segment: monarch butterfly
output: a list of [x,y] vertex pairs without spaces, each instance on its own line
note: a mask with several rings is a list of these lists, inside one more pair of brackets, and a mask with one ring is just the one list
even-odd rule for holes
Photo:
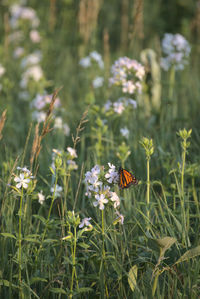
[[130,172],[126,170],[121,167],[119,169],[119,182],[118,184],[121,189],[128,188],[132,185],[137,185],[138,183],[138,182],[134,175],[130,173]]

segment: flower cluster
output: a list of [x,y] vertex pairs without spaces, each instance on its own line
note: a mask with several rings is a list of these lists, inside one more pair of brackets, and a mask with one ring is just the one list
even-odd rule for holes
[[104,82],[104,78],[99,76],[95,77],[95,78],[92,82],[92,84],[93,88],[97,88],[102,87]]
[[87,68],[91,67],[93,63],[96,63],[99,67],[101,69],[105,68],[104,67],[104,62],[103,62],[101,54],[100,54],[96,51],[92,51],[89,55],[81,59],[79,63],[83,68]]
[[144,77],[145,73],[144,67],[138,62],[135,60],[131,59],[127,57],[121,57],[112,65],[111,70],[112,77],[109,79],[110,85],[114,85],[119,86],[122,88],[122,92],[124,93],[133,94],[141,93],[142,89],[142,81]]
[[104,106],[104,111],[106,112],[112,110],[116,113],[118,114],[122,114],[128,106],[132,106],[134,109],[137,108],[137,102],[134,100],[130,98],[122,97],[120,97],[117,101],[113,103],[109,100],[108,100]]
[[175,66],[175,70],[183,70],[185,65],[188,63],[188,59],[191,49],[191,48],[188,42],[182,35],[178,34],[174,34],[166,33],[162,41],[162,48],[164,55],[166,56],[161,58],[161,67],[166,71],[168,71],[171,66]]
[[35,51],[34,53],[30,54],[22,59],[21,64],[22,69],[24,69],[24,71],[22,74],[22,78],[20,84],[21,87],[23,88],[27,88],[29,80],[31,79],[37,82],[41,79],[43,78],[43,71],[40,65],[39,64],[41,60],[42,56],[40,51]]
[[29,184],[32,178],[33,180],[34,176],[33,178],[31,171],[26,168],[28,167],[22,167],[24,168],[18,167],[17,168],[19,171],[20,169],[20,174],[14,178],[14,181],[17,183],[16,186],[17,189],[21,189],[22,188],[27,189]]
[[[93,205],[94,207],[98,207],[100,210],[104,210],[105,206],[106,205],[110,203],[114,208],[115,209],[119,208],[120,204],[120,200],[116,192],[111,191],[110,189],[112,184],[116,184],[119,180],[119,176],[114,165],[110,163],[108,163],[109,168],[107,172],[104,172],[104,168],[99,166],[100,165],[95,165],[91,170],[86,172],[85,175],[86,192],[86,196],[88,196],[88,198],[94,198]],[[119,221],[119,222],[123,223],[123,222],[119,216],[120,214],[118,215]]]
[[18,28],[19,25],[21,21],[27,21],[29,22],[31,27],[33,28],[37,28],[38,27],[40,22],[38,18],[34,9],[29,7],[25,7],[18,4],[15,4],[11,6],[10,11],[11,16],[10,21],[11,28],[15,28],[14,29]]

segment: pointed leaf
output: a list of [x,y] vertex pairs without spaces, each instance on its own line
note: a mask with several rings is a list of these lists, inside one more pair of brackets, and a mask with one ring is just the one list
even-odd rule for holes
[[51,291],[53,293],[62,294],[67,295],[67,293],[64,289],[58,288],[50,288],[49,291]]
[[16,238],[13,234],[9,233],[1,233],[2,236],[16,239]]
[[191,258],[193,258],[199,255],[200,255],[200,245],[187,251],[181,256],[175,264],[177,264],[181,262],[189,260]]
[[128,276],[128,282],[132,291],[134,292],[135,286],[136,288],[137,273],[138,270],[137,265],[134,265],[130,270]]

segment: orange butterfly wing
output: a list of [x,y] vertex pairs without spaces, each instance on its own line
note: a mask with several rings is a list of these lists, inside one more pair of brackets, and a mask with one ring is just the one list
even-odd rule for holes
[[138,182],[134,175],[132,174],[128,171],[120,167],[119,170],[119,186],[121,189],[128,188],[132,185],[134,185],[138,184]]

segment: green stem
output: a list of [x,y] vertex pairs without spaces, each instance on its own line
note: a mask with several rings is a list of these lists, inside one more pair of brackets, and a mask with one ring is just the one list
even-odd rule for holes
[[46,222],[45,228],[43,233],[41,242],[38,252],[37,251],[36,263],[37,265],[37,259],[38,261],[39,254],[42,248],[43,244],[46,234],[49,221],[51,213],[53,206],[53,204],[55,200],[56,184],[57,186],[58,176],[56,171],[56,173],[55,184],[53,193],[52,198],[51,204],[49,209],[48,216]]
[[104,235],[104,210],[102,210],[102,256],[104,261],[105,256],[105,252],[104,243],[105,242]]
[[[187,150],[183,149],[182,158],[182,162],[181,177],[181,189],[182,197],[184,197],[184,177],[185,163],[186,155],[186,151]],[[185,141],[184,142],[185,144]]]
[[169,99],[172,100],[174,88],[175,78],[175,69],[173,65],[170,70],[169,85]]
[[148,218],[147,222],[148,220],[147,226],[147,230],[149,230],[150,213],[149,209],[150,207],[149,208],[150,200],[150,169],[149,165],[150,159],[151,158],[147,157],[147,191],[146,195],[147,207],[147,220]]
[[[72,298],[72,293],[74,280],[74,276],[76,276],[77,279],[76,272],[76,264],[75,266],[76,260],[76,244],[77,240],[76,227],[74,229],[74,240],[72,248],[72,260],[73,264],[72,273],[71,283],[70,290],[70,298]],[[78,283],[77,286],[78,288]]]
[[18,258],[19,268],[19,273],[18,277],[19,276],[20,291],[21,293],[21,282],[22,284],[21,277],[21,262],[22,246],[21,247],[22,239],[22,211],[23,195],[23,188],[22,186],[21,195],[20,201],[19,216],[19,236],[18,234],[19,250]]
[[184,139],[183,144],[182,161],[181,178],[181,205],[182,211],[183,231],[183,242],[186,243],[186,219],[185,210],[184,193],[184,174],[185,166],[186,154],[186,150],[185,146],[186,142]]

